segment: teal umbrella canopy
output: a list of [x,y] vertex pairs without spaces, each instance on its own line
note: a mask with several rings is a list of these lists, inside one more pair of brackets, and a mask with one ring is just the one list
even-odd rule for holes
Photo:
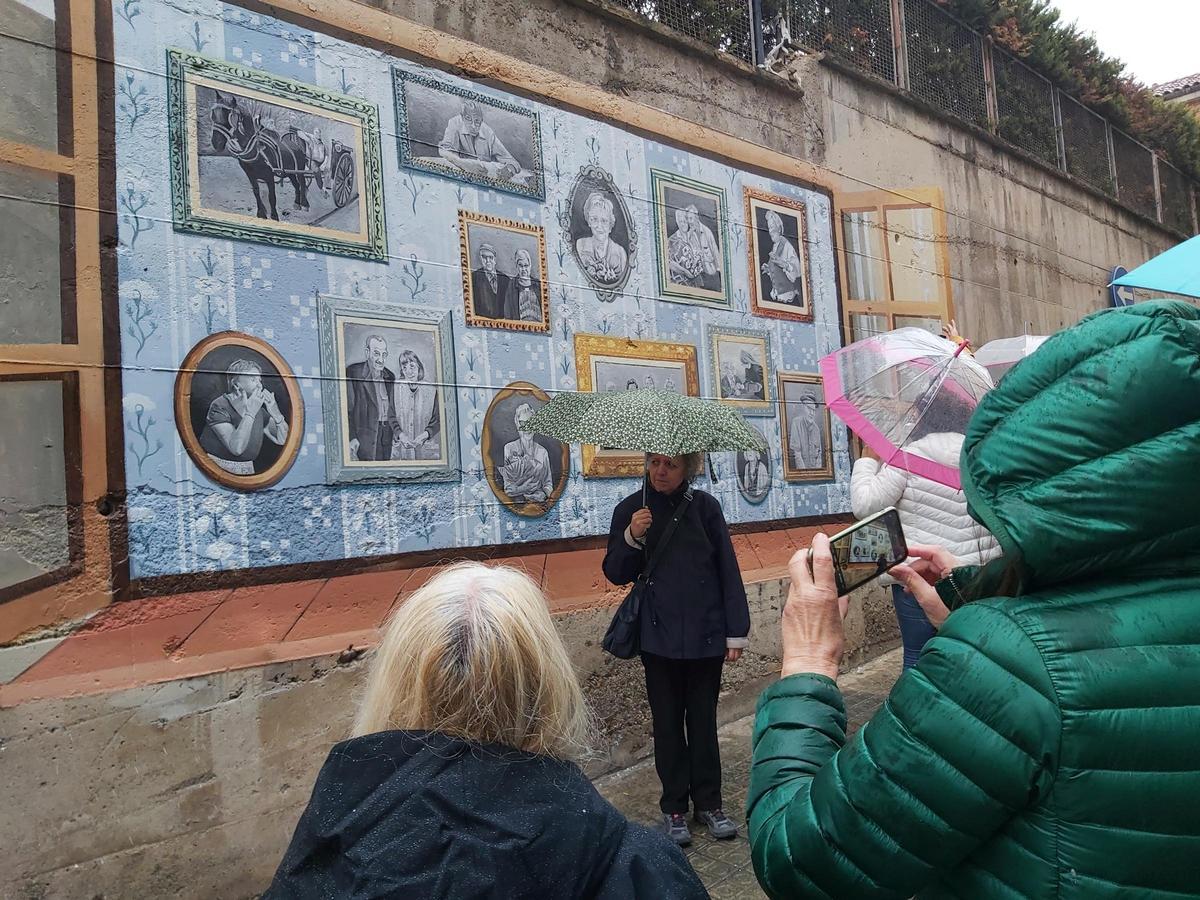
[[1113,285],[1138,288],[1152,291],[1200,298],[1200,234],[1159,255],[1114,281]]
[[690,453],[744,450],[766,450],[763,440],[734,408],[716,401],[690,397],[662,390],[640,389],[599,393],[559,393],[521,426],[522,430],[555,438],[562,441],[592,444],[617,449],[674,456]]

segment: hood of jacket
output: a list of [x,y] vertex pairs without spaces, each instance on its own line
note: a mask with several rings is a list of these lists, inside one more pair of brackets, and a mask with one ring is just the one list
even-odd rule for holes
[[973,515],[998,538],[1008,561],[1016,560],[1026,587],[1090,578],[1198,554],[1200,540],[1200,310],[1179,301],[1156,301],[1097,313],[1055,336],[1012,370],[982,401],[968,428],[960,462],[964,489]]

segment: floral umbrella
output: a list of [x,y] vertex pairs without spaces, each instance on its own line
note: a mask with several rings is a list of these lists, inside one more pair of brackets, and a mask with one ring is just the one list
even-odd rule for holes
[[885,463],[958,489],[962,488],[958,466],[948,466],[923,456],[910,446],[919,435],[935,432],[963,432],[981,397],[995,386],[987,370],[964,352],[966,342],[957,344],[918,328],[902,328],[855,342],[819,360],[828,409],[842,419]]
[[663,390],[640,389],[597,393],[560,392],[522,425],[521,429],[567,442],[578,442],[619,449],[675,456],[689,453],[743,450],[766,450],[763,440],[746,422],[735,408],[716,401],[686,396]]

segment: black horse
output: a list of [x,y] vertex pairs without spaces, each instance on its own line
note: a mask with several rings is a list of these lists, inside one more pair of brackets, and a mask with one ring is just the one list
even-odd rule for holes
[[[284,134],[262,126],[261,115],[248,107],[239,107],[237,95],[226,96],[216,92],[216,99],[210,111],[212,125],[211,144],[219,152],[228,153],[238,160],[252,187],[257,205],[257,217],[279,220],[276,202],[276,181],[288,177],[295,190],[294,208],[298,210],[308,210],[307,181],[308,163],[306,143],[294,130]],[[270,216],[260,195],[259,182],[267,186]]]

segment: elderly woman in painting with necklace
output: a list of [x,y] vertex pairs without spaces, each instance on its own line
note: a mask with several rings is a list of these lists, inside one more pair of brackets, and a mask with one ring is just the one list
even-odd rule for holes
[[201,446],[216,465],[230,474],[248,476],[255,475],[254,462],[261,452],[264,437],[281,447],[286,441],[290,428],[278,407],[274,394],[263,386],[261,366],[250,359],[235,359],[226,370],[227,392],[216,397],[210,405],[200,440]]
[[797,251],[786,239],[782,217],[774,210],[767,210],[765,218],[772,245],[767,261],[762,264],[761,271],[771,279],[771,299],[781,302],[791,303],[796,301],[800,290],[801,264]]
[[438,396],[436,387],[424,383],[425,369],[419,357],[411,350],[405,350],[398,358],[399,377],[394,387],[397,423],[393,439],[392,460],[436,459],[440,457],[440,418]]
[[532,277],[532,259],[530,253],[524,249],[518,249],[514,255],[516,274],[509,279],[503,306],[503,318],[515,321],[540,321],[542,317],[541,292],[541,283],[539,279]]
[[590,278],[603,284],[616,284],[625,272],[628,261],[627,251],[610,237],[616,222],[615,208],[611,199],[599,192],[593,192],[588,197],[583,206],[584,217],[591,232],[591,236],[578,238],[575,247],[580,263]]

